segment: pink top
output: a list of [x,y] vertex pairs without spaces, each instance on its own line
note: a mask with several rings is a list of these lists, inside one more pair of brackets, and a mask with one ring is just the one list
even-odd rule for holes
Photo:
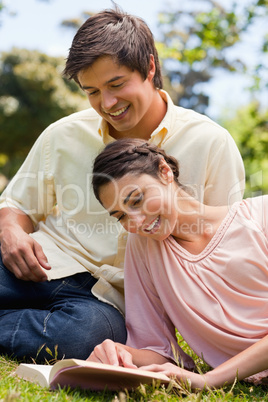
[[[175,329],[176,327],[190,347],[212,367],[217,366],[251,345],[268,334],[268,195],[245,200],[235,203],[210,242],[200,254],[193,255],[180,246],[172,236],[161,242],[133,234],[129,235],[125,265],[126,317],[128,332],[127,344],[134,347],[153,350],[169,358],[173,358],[172,345],[181,353],[176,340]],[[184,367],[187,368],[190,360],[186,358]]]

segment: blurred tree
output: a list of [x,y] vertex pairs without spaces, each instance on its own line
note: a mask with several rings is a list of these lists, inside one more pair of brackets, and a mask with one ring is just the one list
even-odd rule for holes
[[223,124],[229,131],[235,140],[238,146],[245,165],[246,175],[246,189],[245,196],[255,196],[261,194],[268,194],[268,120],[268,108],[264,109],[260,106],[259,102],[255,101],[237,111],[236,115],[233,119],[224,121]]
[[76,84],[68,81],[61,76],[64,66],[64,58],[51,57],[36,51],[32,51],[14,48],[11,52],[3,52],[0,56],[0,138],[1,147],[0,166],[0,171],[8,177],[12,176],[26,156],[30,148],[38,136],[49,124],[66,115],[88,107],[88,102],[86,97]]
[[[264,19],[268,14],[268,0],[251,0],[251,3],[239,5],[234,2],[228,7],[214,0],[203,0],[198,2],[194,0],[188,0],[188,2],[182,2],[173,9],[159,13],[159,20],[158,27],[161,34],[158,48],[163,67],[165,78],[165,87],[173,89],[172,96],[175,103],[204,113],[208,104],[209,97],[203,92],[200,84],[208,82],[217,70],[243,73],[247,72],[247,66],[238,58],[231,58],[227,49],[235,49],[235,45],[243,40],[243,35],[256,20]],[[260,84],[260,71],[268,67],[261,61],[255,69],[255,87]],[[261,51],[266,52],[268,46],[267,37],[264,37]]]
[[[179,2],[175,7],[166,7],[169,11],[160,12],[158,16],[159,39],[157,46],[162,64],[164,80],[164,87],[170,94],[174,102],[181,106],[193,109],[203,114],[208,106],[209,97],[202,89],[202,84],[208,82],[213,76],[216,71],[221,70],[232,72],[248,73],[247,66],[239,58],[231,59],[227,50],[236,47],[234,46],[243,40],[243,34],[258,20],[264,20],[268,13],[268,0],[252,0],[247,5],[234,2],[227,7],[223,1],[207,0],[189,0],[185,2]],[[262,48],[260,49],[259,62],[255,69],[251,72],[253,81],[252,90],[260,90],[263,82],[260,78],[261,72],[267,70],[267,63],[262,62],[263,53],[268,50],[268,36],[262,38]],[[62,21],[61,26],[70,29],[77,30],[85,20],[94,13],[85,10],[80,17]]]
[[[4,5],[3,0],[0,0],[0,16],[1,14],[1,13],[4,9]],[[0,18],[0,28],[2,23],[1,19]]]
[[93,15],[94,15],[94,13],[90,11],[83,11],[80,17],[78,17],[70,19],[66,19],[61,22],[61,27],[69,29],[71,28],[72,29],[75,31],[82,25],[84,21]]
[[[170,9],[159,14],[159,31],[161,35],[157,45],[162,63],[164,76],[164,86],[171,95],[175,103],[204,113],[208,102],[208,97],[200,84],[208,82],[217,70],[222,70],[233,72],[248,72],[247,67],[241,60],[229,57],[228,50],[235,49],[236,44],[243,40],[243,34],[247,32],[252,25],[264,20],[268,13],[268,0],[250,0],[245,4],[231,3],[228,7],[213,0],[190,0],[179,3],[176,10]],[[26,155],[35,139],[47,125],[63,116],[89,106],[86,99],[75,83],[65,81],[61,76],[64,61],[60,58],[53,58],[37,52],[15,49],[10,53],[3,53],[0,62],[0,138],[1,144],[0,171],[11,177]],[[265,172],[266,167],[262,151],[258,154],[254,147],[257,139],[264,138],[260,143],[265,144],[267,127],[265,122],[267,118],[265,111],[259,117],[260,109],[258,103],[254,102],[242,113],[245,131],[236,131],[240,125],[234,120],[230,128],[244,158],[248,177],[248,187],[252,187],[249,182],[258,169]],[[260,91],[267,88],[267,62],[264,57],[268,49],[268,36],[263,36],[259,56],[259,63],[251,70],[252,80],[251,92],[257,100]],[[61,26],[76,30],[93,13],[85,11],[80,17],[62,22]],[[264,162],[260,165],[256,165],[255,157]],[[250,126],[251,121],[252,138],[246,128]]]

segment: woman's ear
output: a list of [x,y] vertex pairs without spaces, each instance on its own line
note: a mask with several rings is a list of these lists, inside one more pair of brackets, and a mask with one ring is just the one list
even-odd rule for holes
[[174,176],[172,171],[170,167],[167,163],[164,158],[162,158],[159,164],[159,177],[160,179],[164,184],[168,184],[174,181]]

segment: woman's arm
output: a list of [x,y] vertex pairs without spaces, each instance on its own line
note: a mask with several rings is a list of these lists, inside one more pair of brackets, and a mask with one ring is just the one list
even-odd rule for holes
[[91,354],[87,360],[95,362],[99,362],[113,365],[117,366],[121,366],[130,368],[134,368],[154,363],[160,365],[168,362],[168,359],[155,352],[150,350],[140,349],[133,348],[119,343],[116,343],[108,339],[102,343],[96,346]]
[[161,372],[171,377],[174,376],[179,380],[183,381],[190,380],[192,389],[202,389],[205,387],[214,388],[218,388],[226,384],[233,383],[236,378],[240,380],[262,371],[268,369],[268,335],[240,353],[233,357],[214,369],[203,375],[202,375],[184,370],[179,367],[169,363],[168,364],[158,365],[153,364],[142,368],[147,370]]

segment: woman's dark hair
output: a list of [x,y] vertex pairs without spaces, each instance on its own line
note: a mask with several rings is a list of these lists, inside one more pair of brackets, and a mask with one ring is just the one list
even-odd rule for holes
[[166,162],[172,170],[176,184],[180,185],[178,178],[179,176],[179,166],[177,160],[173,157],[166,154],[165,151],[152,144],[149,144],[144,140],[133,138],[123,138],[108,144],[100,154],[96,158],[94,162],[92,183],[95,196],[100,202],[99,193],[101,187],[106,184],[114,180],[122,178],[125,175],[130,173],[136,175],[147,174],[158,178],[160,161],[164,158]]
[[125,66],[133,71],[135,70],[139,72],[144,80],[147,78],[150,66],[150,54],[154,56],[155,65],[156,69],[153,81],[155,88],[162,89],[162,77],[158,54],[155,45],[153,35],[146,23],[141,18],[125,13],[115,4],[115,10],[109,9],[98,13],[88,18],[84,24],[79,28],[74,38],[70,49],[63,74],[70,79],[74,79],[79,85],[78,73],[90,66],[99,58],[103,56],[110,56],[120,65]]

